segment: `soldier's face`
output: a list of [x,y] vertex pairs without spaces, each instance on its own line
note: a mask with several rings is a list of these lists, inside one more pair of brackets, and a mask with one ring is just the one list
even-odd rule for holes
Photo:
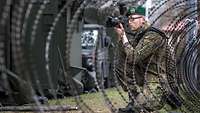
[[141,26],[142,28],[142,24],[143,25],[145,21],[144,16],[140,15],[130,15],[129,18],[129,26],[131,29],[132,30],[136,30],[140,28]]

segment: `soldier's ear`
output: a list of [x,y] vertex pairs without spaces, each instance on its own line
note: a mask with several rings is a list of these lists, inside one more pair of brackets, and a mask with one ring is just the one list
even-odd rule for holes
[[142,16],[143,21],[147,21],[145,19],[145,16]]
[[142,20],[141,18],[143,25],[146,21],[144,16],[143,15]]

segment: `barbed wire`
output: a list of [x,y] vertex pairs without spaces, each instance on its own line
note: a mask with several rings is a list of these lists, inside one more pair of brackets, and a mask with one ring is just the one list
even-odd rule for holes
[[[90,0],[76,1],[78,0],[65,1],[61,9],[57,11],[53,18],[53,20],[45,37],[44,48],[35,48],[36,40],[42,40],[37,38],[37,34],[43,17],[44,11],[47,10],[47,6],[52,0],[46,0],[38,4],[32,27],[29,27],[29,21],[34,11],[34,4],[38,1],[30,1],[22,0],[16,3],[10,0],[6,0],[1,14],[0,23],[0,28],[4,29],[7,25],[9,18],[10,18],[11,33],[10,37],[12,49],[11,52],[15,69],[12,73],[8,72],[6,64],[6,52],[5,54],[6,46],[5,41],[7,37],[2,32],[0,35],[0,53],[1,78],[5,82],[7,90],[11,93],[13,88],[10,83],[9,73],[17,76],[27,83],[25,83],[29,89],[29,98],[34,101],[35,105],[25,107],[21,106],[15,107],[0,107],[0,111],[33,111],[42,112],[49,111],[53,112],[60,111],[78,110],[84,113],[96,113],[95,108],[86,103],[84,99],[78,92],[78,88],[70,71],[71,61],[70,61],[71,47],[73,35],[80,27],[79,23],[83,21],[83,13],[88,4],[94,4],[100,2]],[[193,22],[185,21],[187,19],[195,15],[198,15],[194,20],[199,18],[199,7],[194,9],[200,2],[188,4],[185,4],[191,0],[181,0],[175,2],[163,10],[164,6],[169,4],[173,0],[163,0],[151,7],[149,18],[153,18],[151,26],[158,24],[163,19],[167,13],[178,10],[176,15],[175,13],[169,22],[166,23],[166,29],[171,32],[166,33],[168,37],[165,55],[160,55],[165,57],[167,65],[166,70],[167,79],[160,75],[158,76],[159,84],[166,84],[161,87],[161,91],[165,96],[169,90],[175,95],[175,99],[180,99],[182,106],[178,109],[183,113],[196,113],[200,112],[199,101],[200,94],[198,81],[199,71],[199,32],[196,37],[190,37],[190,41],[188,38],[188,34],[193,30],[194,30],[197,25]],[[62,70],[64,74],[64,82],[69,83],[69,87],[76,92],[71,96],[75,98],[75,102],[78,107],[71,107],[63,105],[61,101],[57,97],[56,90],[52,79],[53,73],[51,73],[51,59],[50,52],[53,38],[56,28],[61,20],[62,14],[67,13],[68,7],[73,7],[73,3],[77,5],[74,12],[70,14],[71,18],[69,22],[66,26],[64,56],[64,58],[60,57],[62,63]],[[33,90],[36,85],[40,94],[44,97],[46,96],[38,76],[40,73],[37,66],[38,59],[35,58],[35,49],[45,49],[41,55],[45,60],[44,68],[46,76],[46,80],[52,92],[53,98],[58,106],[54,106],[50,104],[46,106],[42,106],[41,102],[38,100],[37,91]],[[101,75],[100,68],[98,64],[99,60],[98,57],[99,51],[100,38],[98,38],[96,43],[95,54],[95,68],[97,80],[95,84],[101,94],[101,99],[104,100],[106,107],[110,110],[108,112],[117,113],[119,108],[114,105],[114,101],[110,98],[104,86],[104,82],[100,76]],[[130,89],[132,88],[126,83],[128,82],[118,78],[116,71],[116,67],[117,65],[115,61],[118,57],[116,52],[118,50],[113,50],[114,56],[113,67],[114,89],[124,103],[128,104],[131,101],[128,101],[119,87],[120,80],[127,87],[130,98],[139,105],[142,111],[149,112],[143,105],[139,104]],[[151,86],[147,79],[150,62],[149,61],[145,69],[144,80],[144,84],[146,85],[147,89],[152,95],[156,102],[159,102],[159,98],[151,88]],[[135,71],[135,61],[133,64],[132,71],[133,85],[137,87]],[[148,95],[143,94],[143,89],[139,86],[139,93],[144,96],[146,102],[147,101]],[[124,64],[124,76],[126,75],[127,61],[121,63]],[[139,3],[143,5],[147,0],[138,0],[133,3]],[[162,108],[165,112],[169,112],[172,110],[165,106]],[[167,99],[177,107],[178,107],[169,96],[166,96]],[[179,91],[178,94],[172,90],[177,87]],[[185,26],[182,30],[177,28],[181,26]],[[10,95],[9,95],[12,101],[16,99]],[[30,37],[28,34],[27,29],[30,29]],[[57,41],[60,37],[54,37]],[[165,60],[161,58],[159,62],[161,66],[161,60]],[[98,7],[94,7],[99,12]],[[161,111],[157,110],[155,112],[159,113]],[[28,45],[28,50],[25,46]],[[108,2],[107,0],[101,2]],[[177,34],[177,29],[179,30]],[[155,13],[159,12],[159,14]]]

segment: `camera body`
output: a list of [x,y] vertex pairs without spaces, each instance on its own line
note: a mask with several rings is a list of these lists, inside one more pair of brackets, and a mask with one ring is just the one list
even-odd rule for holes
[[125,27],[129,26],[128,25],[128,17],[126,16],[128,7],[127,4],[123,3],[124,2],[119,2],[118,4],[117,2],[117,7],[115,7],[119,12],[120,13],[116,16],[117,15],[113,16],[107,16],[106,23],[106,27],[118,27],[120,23]]
[[128,18],[124,16],[112,17],[114,16],[108,16],[106,22],[106,27],[116,27],[121,23],[124,27],[128,22]]

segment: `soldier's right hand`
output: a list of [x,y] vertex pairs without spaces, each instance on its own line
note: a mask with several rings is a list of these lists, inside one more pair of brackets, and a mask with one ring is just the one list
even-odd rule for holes
[[118,41],[120,41],[125,33],[125,31],[123,25],[120,23],[118,26],[114,27],[115,32],[117,33]]

